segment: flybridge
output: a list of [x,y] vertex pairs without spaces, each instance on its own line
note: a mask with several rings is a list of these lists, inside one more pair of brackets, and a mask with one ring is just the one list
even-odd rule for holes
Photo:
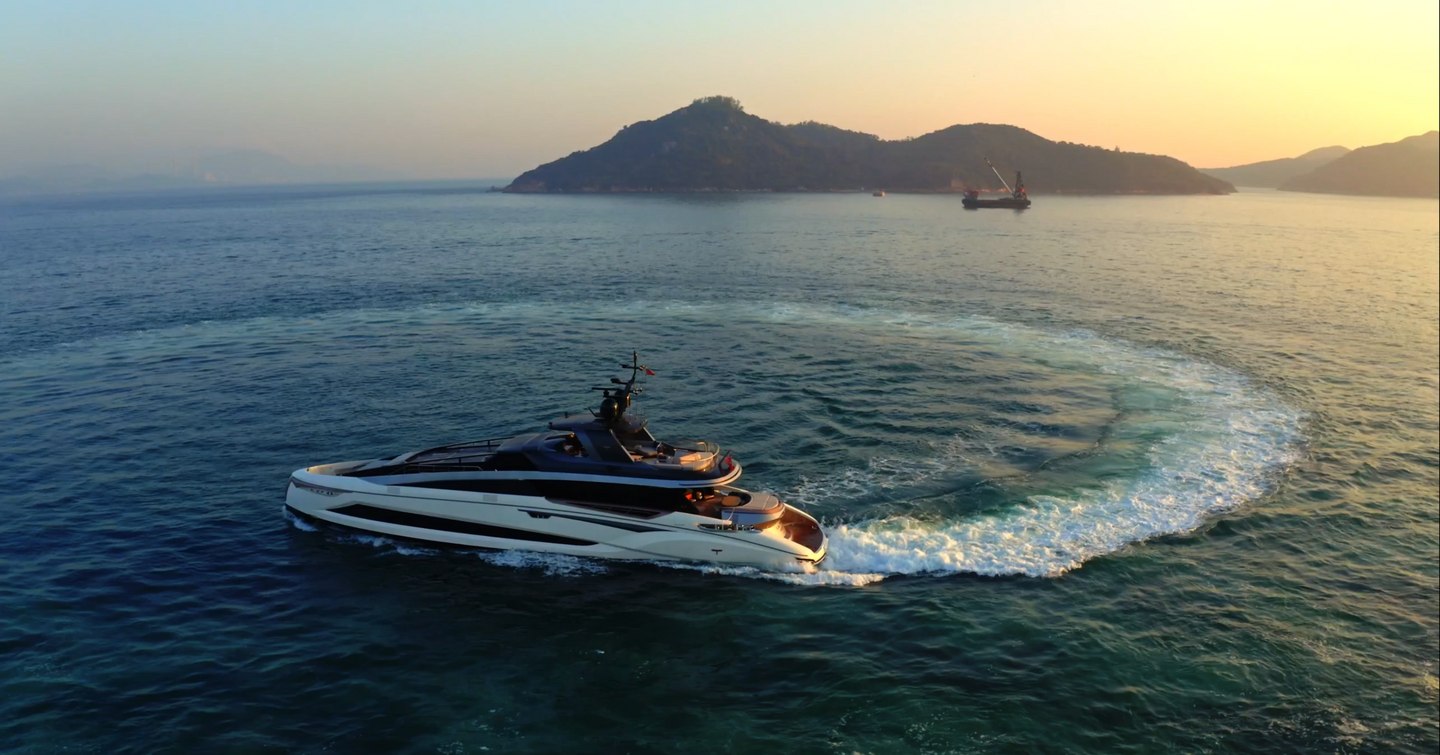
[[679,488],[724,485],[737,480],[742,470],[740,464],[716,444],[699,439],[665,443],[652,436],[645,421],[629,412],[635,397],[644,391],[638,384],[641,375],[654,376],[655,372],[638,361],[638,353],[632,352],[632,362],[619,366],[632,372],[628,379],[612,377],[609,385],[591,387],[603,394],[598,408],[590,411],[590,416],[565,417],[548,422],[547,431],[449,444],[371,462],[340,474],[359,477],[374,477],[444,471],[536,473],[548,476],[601,476],[638,478],[648,484]]

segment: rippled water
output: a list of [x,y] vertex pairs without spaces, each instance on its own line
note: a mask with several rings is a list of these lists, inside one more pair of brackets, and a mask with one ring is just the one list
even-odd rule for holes
[[[959,752],[1044,749],[1090,751],[1436,751],[1437,738],[1437,484],[1440,444],[1436,203],[1264,193],[1198,198],[1047,198],[1029,212],[963,212],[949,196],[524,197],[415,186],[113,197],[13,203],[0,208],[0,466],[9,481],[0,533],[0,749],[41,752],[238,750]],[[532,428],[590,401],[585,388],[635,348],[656,371],[638,405],[658,434],[711,436],[736,450],[750,487],[774,490],[820,517],[832,535],[831,558],[811,573],[633,563],[425,547],[307,527],[282,515],[284,479],[296,467]]]

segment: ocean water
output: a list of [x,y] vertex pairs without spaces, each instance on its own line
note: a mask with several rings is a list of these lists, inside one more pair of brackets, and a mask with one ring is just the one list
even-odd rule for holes
[[[93,752],[1436,752],[1440,675],[1440,414],[1436,202],[1259,192],[1222,197],[1037,198],[1034,210],[962,212],[956,197],[891,195],[511,196],[454,186],[392,185],[39,199],[0,204],[0,697],[0,751]],[[656,371],[637,405],[657,435],[718,439],[746,465],[746,487],[773,490],[819,517],[831,534],[831,557],[810,573],[638,563],[428,547],[303,525],[281,509],[288,472],[299,467],[529,429],[592,402],[588,388],[634,351]]]

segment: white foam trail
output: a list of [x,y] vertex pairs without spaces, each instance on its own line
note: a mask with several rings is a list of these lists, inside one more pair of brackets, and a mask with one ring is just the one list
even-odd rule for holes
[[[803,572],[773,572],[741,567],[673,565],[705,572],[809,585],[865,586],[895,575],[966,573],[991,576],[1056,577],[1090,560],[1159,536],[1192,531],[1211,518],[1264,495],[1278,471],[1298,458],[1301,416],[1236,373],[1169,352],[1130,346],[1087,334],[1073,333],[1043,338],[1072,358],[1085,354],[1091,369],[1103,369],[1131,380],[1179,391],[1185,401],[1162,421],[1183,424],[1184,429],[1149,448],[1149,470],[1133,479],[1112,482],[1067,496],[1035,496],[1007,511],[947,522],[922,521],[905,515],[850,523],[827,523],[829,558],[818,568]],[[878,459],[863,469],[844,470],[832,478],[802,481],[790,497],[811,504],[886,492],[971,465],[962,445],[948,445],[935,457],[926,460]]]
[[783,496],[785,501],[807,507],[837,500],[859,500],[872,495],[890,497],[897,491],[918,487],[929,481],[952,476],[967,458],[965,446],[961,439],[952,437],[941,441],[934,456],[915,458],[883,457],[871,458],[864,469],[851,468],[836,470],[826,476],[813,478],[802,475],[800,482]]
[[789,571],[769,570],[755,567],[671,561],[653,561],[654,565],[678,570],[737,577],[761,579],[804,585],[841,586],[858,587],[881,581],[891,575],[876,573],[868,574],[852,573],[820,568],[799,568]]
[[[1007,341],[1025,341],[1025,349],[1048,346],[1046,360],[1107,372],[1130,382],[1177,391],[1183,400],[1163,421],[1184,427],[1149,449],[1149,470],[1133,479],[1113,482],[1068,496],[1034,496],[1013,510],[940,524],[901,517],[827,526],[831,554],[818,574],[796,581],[843,585],[845,574],[856,584],[867,584],[888,575],[968,572],[983,575],[1054,576],[1078,567],[1091,559],[1158,536],[1192,531],[1214,515],[1234,509],[1264,494],[1278,471],[1298,458],[1301,416],[1237,373],[1167,351],[1132,346],[1085,333],[1049,335],[1023,327],[992,324]],[[840,476],[826,492],[808,481],[798,493],[813,500],[830,491],[846,496],[866,487],[879,491],[898,483],[890,478],[896,465],[890,462]],[[944,331],[946,324],[930,322],[922,327]]]
[[340,541],[364,545],[380,550],[389,551],[397,555],[410,556],[433,556],[443,552],[439,549],[416,544],[410,541],[390,539],[382,535],[371,534],[337,528],[334,532],[334,537]]
[[305,532],[318,532],[321,530],[314,525],[294,515],[287,506],[282,506],[282,514],[295,528]]
[[548,576],[573,576],[603,574],[609,570],[603,563],[595,560],[560,554],[519,551],[501,551],[495,552],[485,551],[476,553],[477,557],[493,565],[512,568],[540,570]]

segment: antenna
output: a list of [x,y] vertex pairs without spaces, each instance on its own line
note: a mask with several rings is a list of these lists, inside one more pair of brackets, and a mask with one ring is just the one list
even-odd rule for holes
[[606,423],[613,423],[619,420],[630,406],[634,395],[641,393],[643,389],[637,386],[638,378],[642,371],[648,376],[654,376],[654,372],[638,362],[638,352],[632,350],[632,360],[629,364],[621,363],[621,369],[630,369],[633,373],[628,381],[617,377],[610,378],[608,386],[596,386],[591,388],[602,392],[603,398],[598,412],[591,412]]
[[1006,182],[998,171],[988,158],[984,158],[986,163],[990,167],[997,177],[1005,187],[1007,191],[1012,194],[1014,193],[1009,184]]

